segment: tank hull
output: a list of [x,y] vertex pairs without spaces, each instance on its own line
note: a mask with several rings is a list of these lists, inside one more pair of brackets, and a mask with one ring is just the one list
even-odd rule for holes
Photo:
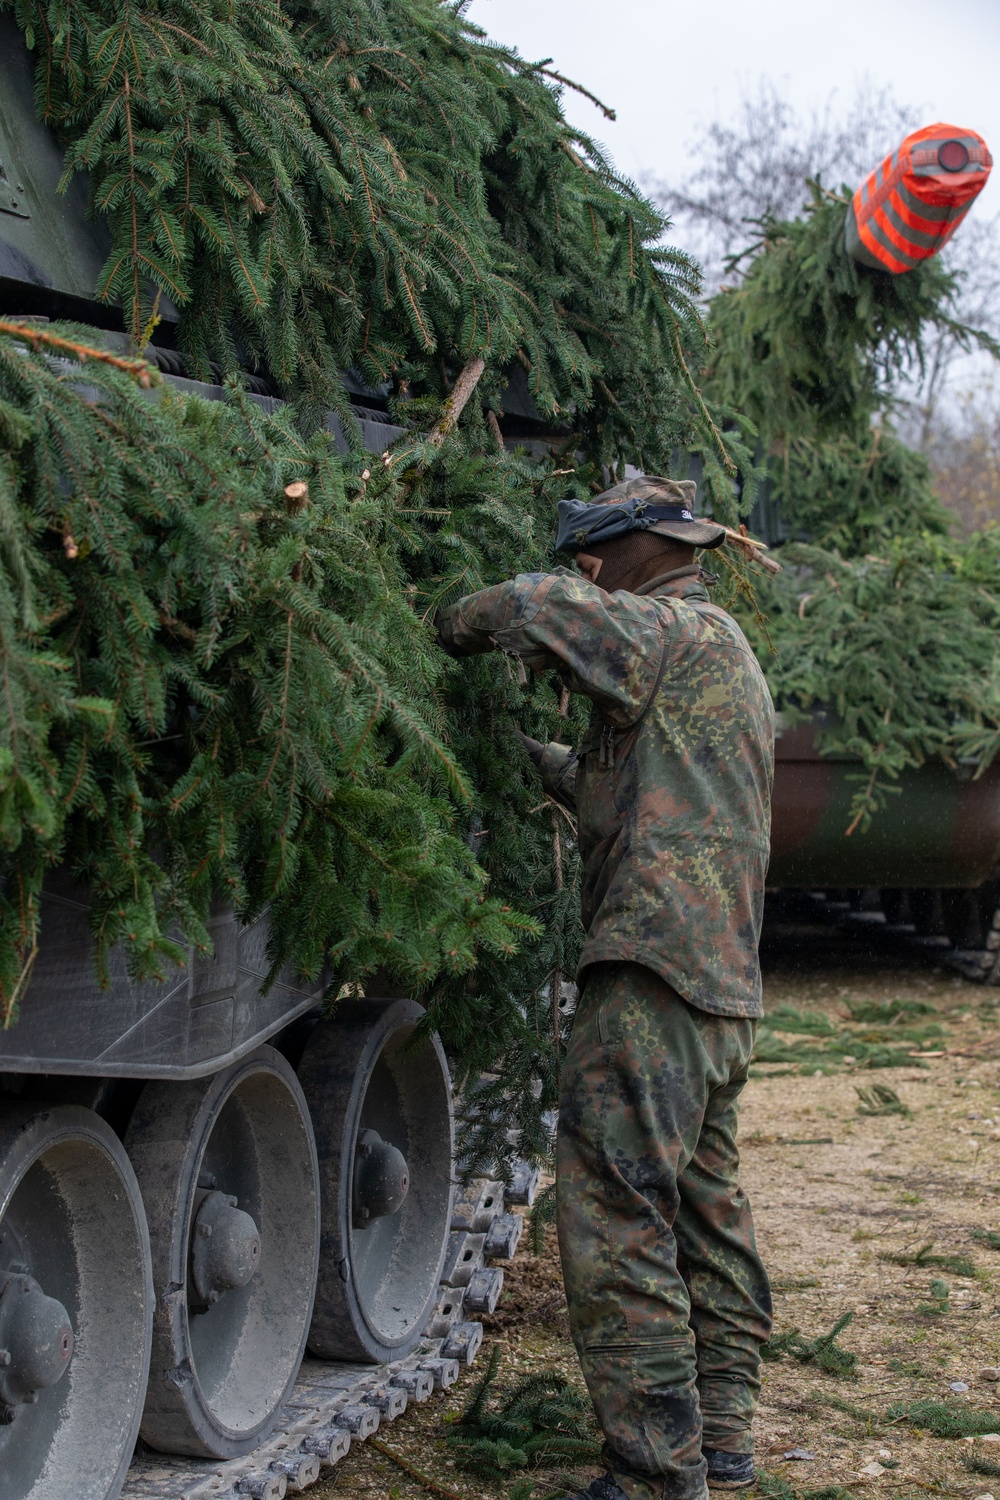
[[147,1079],[186,1079],[202,1077],[236,1062],[322,1001],[326,975],[313,983],[302,983],[289,969],[281,972],[266,992],[268,924],[265,916],[244,927],[229,909],[219,909],[207,921],[214,951],[202,955],[189,948],[186,964],[173,970],[164,981],[136,981],[129,976],[121,947],[111,949],[107,987],[100,986],[96,974],[86,892],[57,877],[43,892],[40,948],[17,1022],[6,1031],[0,1029],[0,1072]]
[[820,721],[783,730],[777,737],[772,822],[772,848],[768,882],[770,888],[973,888],[985,881],[1000,859],[1000,763],[991,767],[978,778],[935,761],[901,774],[881,811],[872,820],[868,830],[846,834],[852,820],[850,804],[867,775],[855,759],[822,756],[815,741],[825,725]]

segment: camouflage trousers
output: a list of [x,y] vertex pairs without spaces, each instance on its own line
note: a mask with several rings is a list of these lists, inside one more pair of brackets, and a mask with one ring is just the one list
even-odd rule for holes
[[652,970],[632,963],[601,963],[589,968],[574,1023],[562,1078],[557,1157],[558,1230],[571,1331],[605,1441],[605,1460],[630,1500],[700,1500],[706,1491],[701,1445],[739,1453],[752,1451],[751,1423],[759,1392],[759,1348],[771,1331],[769,1282],[756,1248],[749,1204],[738,1184],[737,1120],[739,1095],[746,1081],[755,1025],[753,1020],[713,1015],[691,1007]]

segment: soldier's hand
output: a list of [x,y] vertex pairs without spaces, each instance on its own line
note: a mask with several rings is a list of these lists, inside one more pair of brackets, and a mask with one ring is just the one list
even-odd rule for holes
[[538,741],[526,735],[521,730],[515,730],[526,753],[534,766],[539,767],[545,747]]
[[458,648],[455,642],[453,620],[450,613],[443,613],[439,611],[435,618],[436,640],[439,647],[448,655],[454,659],[460,659],[465,653]]

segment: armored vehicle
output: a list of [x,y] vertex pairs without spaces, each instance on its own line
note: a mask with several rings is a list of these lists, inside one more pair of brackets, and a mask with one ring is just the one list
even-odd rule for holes
[[856,789],[860,763],[845,757],[821,753],[818,742],[826,717],[818,714],[812,722],[777,729],[769,892],[801,890],[860,921],[881,923],[929,944],[971,980],[994,985],[1000,983],[1000,765],[995,763],[976,779],[970,770],[933,761],[899,775],[897,790],[864,833],[845,834],[851,823],[850,804]]
[[[116,949],[106,987],[96,984],[86,891],[58,870],[44,892],[40,943],[17,1023],[0,1033],[0,1490],[5,1500],[113,1500],[123,1491],[138,1497],[244,1493],[273,1499],[308,1486],[356,1440],[454,1376],[475,1354],[483,1330],[468,1315],[494,1307],[503,1273],[485,1262],[512,1254],[521,1220],[503,1213],[503,1187],[479,1182],[456,1197],[450,1072],[438,1039],[414,1035],[424,1010],[403,994],[345,998],[332,1021],[320,1018],[324,984],[305,985],[285,971],[266,989],[268,918],[246,927],[224,906],[210,918],[211,956],[194,953],[163,983],[133,981]],[[81,183],[59,195],[62,150],[36,118],[32,62],[12,18],[0,18],[0,319],[70,319],[126,340],[119,310],[94,301],[95,277],[107,251],[102,227],[87,220]],[[348,382],[365,443],[379,453],[398,434],[379,395]],[[167,306],[149,357],[177,387],[219,400],[222,388],[182,379]],[[169,1464],[150,1456],[127,1477],[138,1438],[141,1453],[178,1456]],[[276,401],[259,379],[249,385],[260,404]],[[530,1173],[519,1187],[522,1201],[533,1191]],[[181,1456],[214,1461],[185,1467]]]

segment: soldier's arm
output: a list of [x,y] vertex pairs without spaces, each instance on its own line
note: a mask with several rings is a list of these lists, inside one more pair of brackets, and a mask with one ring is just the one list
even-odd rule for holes
[[572,812],[576,813],[575,779],[578,762],[577,756],[570,747],[554,742],[545,745],[517,729],[517,734],[528,757],[539,774],[547,793]]
[[623,726],[633,723],[644,710],[655,687],[665,647],[664,633],[654,606],[648,601],[625,592],[609,595],[577,575],[561,572],[550,574],[527,574],[461,599],[442,615],[438,628],[442,644],[456,656],[499,649],[537,670],[557,669],[571,690],[588,696],[597,703],[608,720]]

